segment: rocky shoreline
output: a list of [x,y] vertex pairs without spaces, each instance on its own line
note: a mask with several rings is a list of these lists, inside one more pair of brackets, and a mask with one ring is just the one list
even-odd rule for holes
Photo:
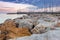
[[[4,21],[4,23],[0,24],[0,40],[40,40],[41,39],[41,40],[44,40],[44,39],[41,38],[42,37],[42,35],[45,35],[45,37],[43,36],[44,38],[46,38],[45,40],[48,40],[48,38],[46,38],[46,35],[49,35],[47,34],[48,33],[50,32],[52,34],[54,32],[54,30],[60,30],[60,16],[57,16],[57,15],[52,15],[52,14],[34,14],[32,15],[32,14],[29,14],[29,15],[28,14],[24,15],[22,17],[19,17],[14,19],[8,19]],[[51,37],[50,37],[51,40],[53,40],[53,39],[51,39]],[[27,36],[26,38],[25,36]],[[24,36],[25,38],[23,38]],[[37,37],[37,39],[35,37]],[[57,40],[59,40],[58,38]],[[57,33],[57,34],[59,34]],[[50,31],[51,31],[51,32]],[[53,31],[53,32],[52,31]],[[59,31],[58,31],[59,32]],[[59,36],[60,37],[60,36]],[[17,39],[16,39],[17,38]],[[34,39],[35,38],[35,39]]]

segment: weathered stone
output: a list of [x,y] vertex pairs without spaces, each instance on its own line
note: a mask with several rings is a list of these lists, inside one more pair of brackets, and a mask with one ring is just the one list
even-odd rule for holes
[[4,40],[5,36],[5,34],[0,34],[0,40]]
[[47,27],[43,25],[39,24],[38,25],[34,27],[35,28],[31,30],[32,33],[37,34],[43,33],[47,31]]
[[13,28],[15,29],[11,29],[6,36],[8,40],[9,39],[15,38],[19,37],[30,36],[31,34],[28,29],[29,28]]
[[14,38],[18,37],[29,36],[32,34],[30,33],[28,28],[27,27],[25,28],[26,27],[21,28],[17,28],[15,22],[12,20],[7,20],[9,21],[5,21],[1,27],[1,29],[2,33],[6,34],[5,37],[6,35],[6,39]]
[[6,20],[4,23],[5,26],[9,27],[16,26],[15,22],[13,21],[15,20]]
[[19,37],[28,36],[30,36],[32,34],[30,33],[28,28],[19,28],[19,29],[18,33],[17,33]]
[[59,22],[54,26],[56,27],[60,27],[60,22]]
[[60,40],[60,30],[52,30],[47,33],[48,37],[48,40]]
[[8,39],[11,40],[47,40],[46,36],[48,35],[46,34],[33,34],[30,36],[20,37],[12,39]]
[[30,19],[17,19],[14,21],[20,25],[17,27],[26,27],[30,29],[32,29],[33,23],[34,22]]

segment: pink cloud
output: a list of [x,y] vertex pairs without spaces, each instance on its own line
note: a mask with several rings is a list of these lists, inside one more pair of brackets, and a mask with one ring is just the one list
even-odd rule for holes
[[[3,2],[3,1],[0,1],[0,12],[6,12],[6,13],[15,13],[15,12],[46,12],[47,11],[47,12],[52,12],[53,9],[53,12],[59,12],[60,11],[60,7],[52,7],[52,8],[39,8],[39,9],[35,9],[35,8],[38,8],[37,6],[34,6],[34,5],[29,5],[29,4],[17,4],[17,3]],[[31,9],[30,8],[31,8]],[[35,10],[34,9],[35,9]]]
[[3,12],[17,12],[18,11],[23,12],[21,11],[25,12],[30,11],[29,9],[30,7],[33,8],[31,7],[37,8],[37,6],[26,4],[19,4],[15,3],[5,2],[0,1],[0,11]]
[[0,8],[0,12],[16,12],[16,9],[12,8]]

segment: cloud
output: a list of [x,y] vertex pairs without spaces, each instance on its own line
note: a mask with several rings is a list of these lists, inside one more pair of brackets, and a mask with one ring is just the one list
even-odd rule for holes
[[55,12],[59,12],[60,11],[60,7],[56,7],[44,8],[39,8],[38,10],[38,7],[33,5],[27,4],[23,4],[19,3],[21,4],[16,3],[6,2],[0,1],[0,13],[10,13],[23,12],[53,12],[51,11]]
[[[23,12],[27,12],[33,10],[35,8],[36,8],[38,7],[33,5],[27,4],[19,4],[15,3],[7,2],[0,1],[0,12],[8,12],[6,13],[10,12],[14,12],[13,13],[18,11]],[[31,9],[30,10],[30,8],[31,8]]]
[[35,12],[60,12],[60,7],[52,7],[48,8],[41,8],[34,11]]

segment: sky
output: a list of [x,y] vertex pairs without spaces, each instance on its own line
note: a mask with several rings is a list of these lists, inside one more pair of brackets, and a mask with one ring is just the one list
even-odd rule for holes
[[[44,7],[42,6],[46,7],[58,6],[60,6],[60,0],[0,0],[1,1],[9,2],[18,3],[29,4],[30,4],[40,7]],[[48,5],[49,6],[47,6],[47,5]]]
[[[41,11],[41,10],[44,11],[43,8],[45,9],[46,12],[48,8],[48,11],[52,11],[53,10],[55,12],[55,11],[59,11],[60,10],[60,0],[0,0],[0,12],[2,12],[2,11],[5,12],[5,11],[8,11],[9,12],[10,11],[10,12],[13,12],[18,10],[18,11],[22,11],[22,12],[27,11],[28,12],[28,11],[34,11],[34,10],[36,11],[36,10]],[[56,10],[56,8],[58,9]],[[52,9],[53,8],[53,9]],[[12,9],[12,10],[11,10]],[[49,10],[50,9],[50,10]],[[4,11],[3,10],[4,10]],[[23,11],[22,10],[23,10]]]

